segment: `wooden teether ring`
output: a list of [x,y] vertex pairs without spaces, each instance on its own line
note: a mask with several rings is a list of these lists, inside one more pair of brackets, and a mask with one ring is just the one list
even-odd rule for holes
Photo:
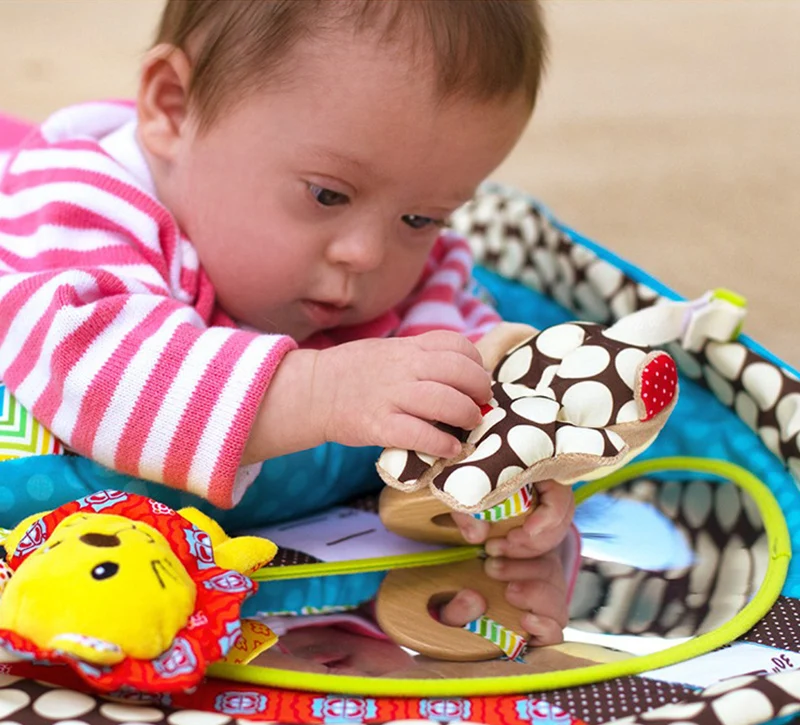
[[[451,509],[425,489],[407,493],[387,486],[381,493],[379,507],[380,518],[387,529],[403,537],[418,541],[456,545],[462,545],[466,543],[452,517]],[[491,523],[488,538],[504,537],[509,531],[520,526],[530,513],[530,511],[515,517]]]
[[499,647],[487,639],[461,628],[446,625],[434,619],[429,607],[443,604],[460,590],[468,588],[478,592],[487,600],[488,608],[484,615],[527,639],[520,622],[522,613],[505,600],[506,583],[488,578],[485,574],[483,560],[476,560],[436,566],[393,570],[384,578],[376,600],[376,615],[381,628],[396,643],[433,658],[451,661],[477,661],[494,659],[503,654]]

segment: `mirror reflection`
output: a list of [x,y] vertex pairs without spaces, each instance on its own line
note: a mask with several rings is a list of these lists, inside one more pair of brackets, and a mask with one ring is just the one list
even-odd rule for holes
[[768,565],[768,545],[764,523],[752,498],[732,482],[657,480],[641,479],[588,498],[577,510],[576,523],[582,534],[582,563],[570,609],[570,623],[564,638],[609,647],[634,654],[652,653],[718,628],[740,612],[760,588]]
[[[749,495],[732,482],[640,478],[587,498],[576,509],[575,524],[582,538],[580,564],[569,608],[569,622],[561,645],[528,649],[513,661],[507,659],[461,662],[424,655],[388,636],[378,624],[375,602],[382,573],[363,573],[378,583],[357,606],[340,604],[342,611],[305,610],[306,614],[291,616],[282,611],[262,612],[257,616],[279,636],[279,643],[261,654],[250,664],[315,673],[398,678],[453,678],[532,674],[587,666],[657,652],[719,627],[740,612],[761,586],[768,564],[767,534],[757,507]],[[376,500],[366,500],[305,520],[258,531],[277,542],[281,549],[270,574],[279,578],[261,582],[261,599],[255,604],[262,605],[268,592],[291,582],[296,602],[303,597],[303,579],[280,579],[281,567],[328,562],[368,561],[405,554],[429,557],[452,553],[455,547],[409,541],[383,529],[376,514]],[[447,590],[430,603],[430,616],[453,627],[462,627],[466,613],[459,610],[452,588],[448,591],[441,574],[459,563],[417,567],[418,576],[432,578]],[[399,601],[396,611],[401,625],[413,629],[414,621],[403,622],[405,602]],[[565,577],[563,568],[554,567],[554,576]]]

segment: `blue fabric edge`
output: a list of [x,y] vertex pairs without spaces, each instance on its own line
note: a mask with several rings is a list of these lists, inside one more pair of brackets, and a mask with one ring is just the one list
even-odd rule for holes
[[[575,242],[595,253],[600,258],[610,263],[637,281],[646,285],[665,297],[676,300],[683,300],[687,299],[637,266],[564,224],[546,212],[552,224]],[[742,334],[737,339],[761,357],[800,378],[800,371],[796,369],[747,335]]]

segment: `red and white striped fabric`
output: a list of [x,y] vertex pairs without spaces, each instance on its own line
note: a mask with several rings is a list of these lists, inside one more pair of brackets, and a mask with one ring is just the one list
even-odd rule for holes
[[[37,419],[74,450],[116,470],[196,493],[225,508],[236,504],[260,468],[238,465],[260,401],[283,355],[297,345],[290,337],[240,330],[215,302],[215,292],[192,247],[167,209],[158,202],[144,158],[135,141],[135,111],[126,103],[91,103],[62,110],[29,135],[12,154],[0,183],[0,378]],[[452,329],[476,339],[498,321],[496,313],[466,292],[472,265],[466,242],[444,233],[437,243],[419,285],[404,304],[375,321],[356,328],[329,331],[310,340],[308,346],[323,347],[357,337],[418,334],[431,329]]]

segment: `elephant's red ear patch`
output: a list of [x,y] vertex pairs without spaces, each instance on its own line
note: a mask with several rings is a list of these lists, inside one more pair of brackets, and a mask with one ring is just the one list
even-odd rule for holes
[[672,358],[665,353],[655,358],[641,371],[641,393],[646,413],[643,422],[651,419],[663,410],[672,402],[676,395],[678,380],[677,366]]

